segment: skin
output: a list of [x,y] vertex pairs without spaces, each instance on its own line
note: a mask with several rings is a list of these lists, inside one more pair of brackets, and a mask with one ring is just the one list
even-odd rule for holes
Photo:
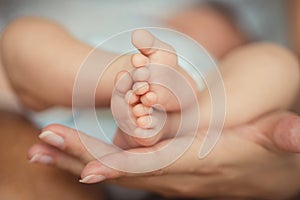
[[[53,22],[43,19],[26,17],[28,18],[21,18],[8,25],[4,31],[0,43],[0,49],[2,62],[3,66],[7,66],[5,70],[6,74],[11,86],[24,106],[37,110],[42,110],[54,105],[71,106],[72,100],[72,92],[77,72],[86,56],[92,51],[92,47],[85,44],[72,37],[63,27]],[[131,55],[118,58],[105,73],[99,84],[105,83],[105,87],[98,87],[96,93],[96,97],[95,101],[97,106],[109,106],[114,83],[114,78],[118,72],[123,69],[128,70],[132,68],[130,64]],[[98,68],[105,68],[107,63],[118,55],[111,53],[98,50],[97,57],[94,63],[101,63]],[[48,34],[38,34],[44,32]],[[55,81],[52,80],[55,76]],[[17,43],[19,45],[12,45]],[[61,83],[67,83],[62,85]]]
[[239,46],[246,44],[248,41],[247,34],[237,28],[234,23],[229,14],[222,10],[216,8],[211,5],[202,5],[200,6],[196,6],[182,10],[169,17],[165,19],[165,23],[171,28],[179,31],[186,34],[195,40],[211,53],[215,58],[220,59],[224,57],[228,52]]
[[32,125],[26,120],[18,115],[2,111],[0,111],[0,124],[1,130],[0,153],[0,160],[1,164],[0,169],[1,173],[0,174],[0,199],[14,199],[31,200],[40,199],[51,200],[55,199],[62,200],[78,200],[83,199],[96,200],[103,198],[102,192],[99,185],[89,186],[85,186],[77,182],[78,178],[71,174],[57,168],[52,168],[47,166],[35,165],[30,164],[26,158],[26,152],[34,143],[38,142],[37,137],[39,130]]
[[[61,168],[69,170],[78,175],[82,170],[82,178],[87,183],[99,182],[99,175],[114,182],[129,187],[142,188],[167,196],[202,197],[211,197],[220,196],[237,197],[244,196],[249,197],[272,198],[287,198],[296,194],[299,190],[298,179],[292,179],[298,176],[299,171],[298,160],[298,156],[285,153],[284,149],[290,151],[299,152],[299,144],[293,142],[292,133],[282,131],[289,127],[293,129],[298,126],[299,122],[297,117],[290,114],[275,114],[270,116],[266,116],[252,123],[247,123],[241,126],[228,129],[224,133],[215,151],[208,157],[204,160],[198,160],[195,154],[201,142],[201,136],[199,136],[189,151],[179,160],[169,167],[149,174],[128,174],[113,170],[103,166],[90,155],[81,144],[76,131],[60,126],[49,126],[43,130],[50,130],[55,134],[63,138],[64,143],[57,144],[52,136],[47,135],[40,138],[49,145],[39,144],[32,147],[28,156],[30,160],[36,155],[46,155],[52,157],[55,165]],[[268,181],[276,173],[278,179],[286,178],[285,182],[290,182],[284,187],[274,184],[282,182],[276,181],[271,185]],[[192,185],[197,185],[197,188],[189,187],[182,187],[182,180],[187,177]],[[91,138],[100,149],[109,148],[100,142]],[[132,149],[129,151],[148,151],[156,147],[156,146],[146,148]],[[114,152],[107,158],[114,159],[124,152]],[[240,151],[241,147],[247,147],[249,151],[245,152]],[[209,185],[215,185],[218,189],[209,190]],[[175,183],[171,185],[164,182],[168,179]],[[39,163],[44,163],[42,159],[37,159],[33,161]],[[257,177],[252,176],[253,169],[256,169]],[[186,163],[191,167],[189,171],[185,171],[187,168]],[[281,129],[272,129],[279,124]],[[245,170],[245,164],[248,166],[250,171]],[[271,186],[266,188],[261,188],[261,185]],[[295,123],[286,125],[286,121]],[[255,156],[246,152],[255,152]],[[249,163],[254,163],[253,167],[249,167]],[[204,190],[199,192],[199,188],[206,188]],[[195,174],[191,177],[189,176],[191,172]],[[235,182],[232,182],[232,177],[235,177]],[[164,142],[156,144],[161,146]],[[121,163],[125,161],[116,159]],[[286,165],[290,167],[287,172]],[[254,168],[259,163],[260,167]],[[275,190],[270,193],[271,188]],[[269,169],[272,164],[272,171]],[[266,184],[261,183],[267,180]],[[280,139],[285,137],[285,141]],[[228,148],[228,152],[223,150]],[[282,119],[285,123],[281,124]],[[206,179],[202,176],[209,177]]]
[[[1,163],[0,199],[22,199],[26,200],[39,199],[71,199],[69,200],[84,199],[97,200],[103,198],[101,187],[98,185],[87,187],[77,182],[78,178],[62,170],[48,167],[29,164],[26,158],[26,153],[31,145],[37,142],[37,133],[40,131],[24,119],[16,114],[3,111],[6,110],[16,113],[21,111],[20,103],[28,108],[36,110],[41,110],[53,105],[71,105],[68,95],[66,91],[72,88],[70,85],[64,85],[66,88],[56,85],[57,82],[50,79],[41,79],[38,68],[43,65],[46,69],[53,68],[52,75],[59,74],[58,79],[65,78],[71,82],[75,73],[71,73],[72,69],[77,69],[83,57],[91,48],[73,39],[60,27],[55,24],[46,22],[42,20],[26,18],[18,21],[7,28],[0,43],[0,88],[1,94],[0,105],[1,147],[0,157]],[[49,42],[44,48],[40,45],[32,46],[38,50],[34,52],[25,50],[26,55],[24,55],[9,45],[10,52],[4,51],[7,39],[11,38],[18,40],[18,35],[14,34],[8,34],[8,32],[13,33],[16,26],[21,28],[27,36],[28,42],[33,39],[39,43],[50,36],[40,36],[32,39],[30,33],[37,31],[41,28],[55,27],[51,33],[54,38],[58,35],[67,43],[72,43],[75,49],[79,44],[81,46],[80,50],[75,50],[78,60],[68,59],[66,64],[66,60],[62,59],[59,65],[53,65],[49,62],[44,61],[43,53],[51,51],[52,46]],[[20,63],[25,66],[30,68],[33,73],[27,76],[23,76],[24,71],[13,68]],[[70,67],[69,76],[56,72],[66,65]],[[32,161],[41,160],[51,163],[48,158],[35,157]],[[38,57],[35,62],[31,62],[26,58],[33,55]],[[59,94],[59,98],[50,98],[53,93]],[[62,52],[52,50],[56,57]],[[14,61],[7,63],[7,60],[11,55]],[[4,65],[12,66],[9,71],[5,69]],[[27,26],[28,20],[33,21],[32,26]],[[50,81],[52,84],[45,87],[46,81]],[[39,89],[50,92],[47,94],[39,91]],[[20,41],[19,47],[22,47],[23,42],[27,41]],[[103,99],[104,104],[110,104]],[[68,61],[75,60],[75,64]],[[39,56],[34,53],[42,53]],[[37,87],[31,87],[33,83]],[[44,62],[49,65],[45,67]],[[9,148],[9,153],[6,152]],[[22,52],[24,49],[20,48]]]
[[[233,127],[250,121],[265,113],[275,110],[284,109],[290,109],[295,103],[298,95],[300,78],[299,65],[296,56],[287,49],[281,47],[270,43],[252,43],[237,48],[226,55],[219,63],[219,67],[226,94],[226,117],[224,127]],[[137,129],[141,134],[154,135],[150,130],[156,131],[155,127],[160,126],[159,122],[163,121],[161,116],[156,108],[151,114],[148,110],[155,104],[161,105],[166,111],[174,113],[168,113],[169,120],[167,120],[164,129],[156,136],[145,139],[134,139],[139,143],[147,146],[152,145],[160,139],[171,137],[169,133],[164,137],[164,133],[176,132],[169,124],[178,124],[180,115],[173,112],[181,109],[182,113],[188,112],[190,106],[195,104],[183,101],[183,108],[180,108],[179,104],[174,101],[175,97],[170,94],[164,87],[154,85],[149,82],[158,79],[162,76],[164,80],[170,77],[172,73],[162,70],[157,73],[154,68],[143,66],[143,63],[156,63],[161,61],[168,66],[173,66],[176,70],[177,58],[174,54],[167,51],[156,48],[153,44],[160,47],[163,46],[168,49],[172,48],[149,33],[143,30],[138,30],[133,33],[133,40],[134,44],[141,52],[140,57],[141,63],[134,63],[135,68],[133,75],[138,70],[144,70],[149,74],[146,79],[140,78],[129,74],[125,75],[117,81],[116,88],[122,96],[112,97],[112,102],[114,102],[112,109],[117,111],[119,118],[124,121],[132,117],[132,121],[136,120],[136,129],[132,128],[125,132],[134,132],[133,136],[138,137]],[[201,115],[200,128],[202,129],[207,127],[210,121],[212,105],[209,89],[206,89],[198,95],[198,102]],[[179,93],[186,93],[184,99],[188,100],[193,98],[193,93],[184,92],[189,90],[189,86],[186,87],[180,80],[176,81],[176,77],[172,77],[168,87],[172,84],[181,83],[177,88]],[[140,91],[134,91],[135,85],[141,83],[145,83],[147,87],[142,89],[143,93],[139,94]],[[129,92],[133,93],[128,108],[122,103],[126,102],[126,97]],[[118,146],[125,146],[121,143],[126,136],[121,139],[116,139]],[[142,44],[147,42],[151,48],[143,49]],[[147,94],[155,95],[155,99],[147,98]],[[131,110],[133,117],[127,114],[127,109]],[[187,126],[183,131],[186,132],[190,131]],[[143,81],[135,82],[136,77]],[[129,136],[126,141],[132,140],[133,138]],[[122,86],[122,90],[118,89],[118,84]],[[196,94],[196,85],[192,89]],[[141,41],[135,41],[136,36]],[[207,80],[214,83],[212,78]],[[216,88],[219,84],[214,84]],[[126,111],[124,113],[120,112],[122,110]],[[135,128],[135,123],[131,125]]]
[[[1,96],[0,117],[1,136],[0,147],[0,163],[1,161],[0,174],[1,178],[0,185],[0,199],[19,199],[26,200],[41,199],[50,200],[55,199],[74,200],[87,199],[94,200],[102,199],[103,197],[102,191],[99,185],[88,187],[77,183],[78,178],[71,174],[60,169],[34,165],[30,164],[26,158],[26,153],[31,145],[38,142],[37,137],[39,130],[22,117],[15,113],[21,111],[15,95],[8,79],[0,58],[0,91],[2,92]],[[49,159],[43,160],[49,163]]]
[[[300,118],[294,114],[283,112],[275,112],[262,117],[250,123],[224,130],[219,142],[211,154],[202,160],[198,159],[197,153],[203,137],[197,137],[194,143],[184,154],[181,158],[167,167],[150,173],[140,174],[136,174],[126,173],[109,168],[102,164],[87,152],[79,137],[89,137],[74,130],[58,125],[53,125],[46,127],[43,131],[50,130],[55,134],[64,139],[64,143],[59,145],[49,142],[48,138],[44,136],[41,140],[49,144],[37,144],[30,149],[28,156],[31,158],[37,151],[41,154],[50,156],[54,158],[54,165],[60,168],[66,168],[66,166],[78,166],[79,170],[72,170],[73,173],[78,174],[81,172],[81,178],[89,177],[87,183],[99,182],[99,175],[107,181],[127,187],[145,189],[169,197],[229,197],[269,199],[287,199],[298,194],[300,187],[300,183],[298,177],[300,174],[300,158],[298,154],[293,154],[289,152],[300,152],[299,143],[292,135],[300,132]],[[105,156],[106,159],[114,159],[121,164],[125,162],[126,157],[122,158],[123,151],[119,151]],[[151,147],[147,147],[128,150],[134,152],[148,152],[164,144],[162,142]],[[90,138],[100,149],[108,149],[107,145],[98,140]],[[66,162],[60,161],[68,157],[71,158]],[[183,185],[184,180],[190,184]],[[130,163],[137,163],[140,161],[136,160]],[[240,150],[245,148],[245,152]],[[289,170],[285,170],[288,166]]]
[[[226,184],[220,184],[219,196],[249,196],[258,198],[277,199],[285,199],[295,195],[299,192],[299,187],[298,183],[292,181],[290,176],[296,176],[299,172],[299,165],[298,167],[299,160],[298,156],[289,152],[299,152],[299,145],[294,142],[298,141],[290,130],[299,130],[299,117],[286,113],[274,113],[267,116],[263,116],[250,124],[252,128],[249,129],[249,123],[241,126],[227,130],[227,134],[223,134],[219,145],[211,156],[221,154],[220,158],[230,158],[227,162],[214,163],[213,161],[218,159],[211,159],[211,166],[206,159],[207,169],[214,169],[212,173],[199,173],[202,178],[198,178],[194,179],[196,175],[189,178],[189,182],[195,179],[194,185],[201,185],[201,179],[204,185],[209,183],[214,173],[218,172],[218,178],[221,169]],[[206,187],[201,194],[197,193],[201,187],[196,187],[196,191],[192,187],[182,188],[182,177],[177,175],[184,172],[184,164],[173,165],[173,170],[164,169],[149,176],[149,174],[142,174],[138,176],[131,174],[125,174],[105,168],[99,163],[92,163],[83,175],[94,174],[111,174],[115,177],[121,176],[122,178],[117,179],[113,182],[129,187],[148,189],[155,192],[168,196],[214,196],[216,192],[215,186],[212,192],[208,189],[213,187]],[[84,156],[84,150],[77,145],[75,139],[70,139],[72,132],[70,131],[68,136],[64,135],[68,149],[72,149],[71,145],[79,152],[76,156],[81,159],[89,156]],[[272,188],[261,188],[262,185],[269,186],[263,183],[268,180],[272,180],[277,177],[290,177],[286,182],[290,184],[284,185],[280,184],[282,181],[272,182]],[[234,152],[242,155],[238,156],[226,155],[227,151],[220,147],[223,143],[234,149],[230,153]],[[257,152],[256,156],[241,153],[239,147],[247,144],[249,148],[247,152]],[[241,175],[233,177],[240,177],[241,182],[237,181],[239,178],[229,180],[227,179],[233,176],[229,174],[234,171]],[[257,176],[253,176],[254,166],[260,166],[256,172]],[[66,165],[62,161],[55,164],[60,167]],[[251,187],[247,184],[251,183],[255,183],[259,188]],[[65,156],[69,153],[63,148],[61,154]],[[235,166],[233,171],[223,166]],[[44,146],[45,152],[54,147]],[[165,184],[167,177],[173,184]],[[209,174],[207,179],[204,180],[203,174]],[[224,186],[234,189],[220,189]],[[291,170],[286,170],[286,165],[289,165]],[[252,167],[248,165],[253,163],[256,164]],[[198,165],[196,165],[198,170],[202,168]],[[256,178],[262,176],[262,181]],[[278,176],[278,172],[283,173],[282,175]],[[189,159],[189,166],[192,165]],[[234,134],[229,134],[232,130]],[[246,169],[250,169],[248,174]],[[253,134],[253,128],[256,134]],[[295,164],[287,164],[291,162]],[[54,127],[47,127],[51,129]]]
[[[153,185],[148,182],[150,182],[148,178],[142,176],[139,182],[140,184],[141,182],[140,187],[148,188],[149,190],[153,190],[153,191],[157,190],[157,192],[162,193],[164,192],[162,191],[158,188],[155,189],[155,185],[153,184]],[[282,136],[282,138],[286,138],[287,139],[282,141],[289,141],[284,145],[285,147],[284,148],[289,150],[290,151],[300,152],[292,145],[291,145],[293,140],[289,140],[289,138],[287,137]],[[152,183],[157,183],[155,184],[157,185],[167,187],[164,181],[163,182],[160,176],[155,176],[149,179],[156,179],[157,181]],[[181,190],[180,191],[179,183],[182,183],[178,181],[178,185],[177,189],[174,185],[173,191],[174,189],[174,194],[180,195],[181,193],[183,197],[184,195],[188,193]],[[274,166],[272,165],[275,163],[277,163],[273,160],[269,162],[264,164],[266,165],[268,169]],[[246,158],[250,160],[250,163],[255,163],[255,161],[253,157],[247,154],[246,157]],[[261,174],[269,174],[272,178],[274,175],[274,173],[267,170],[266,171],[262,170],[263,173]],[[246,169],[251,169],[247,166],[241,165],[241,173],[245,172]],[[286,168],[276,168],[278,171],[275,172],[281,171],[283,173],[287,172],[286,171]],[[257,154],[257,157],[260,161],[260,158],[264,158],[265,153],[261,153],[263,154]],[[279,154],[279,157],[282,162],[282,159],[286,157],[286,154]],[[267,192],[265,191],[264,191],[256,195],[259,195],[257,196],[264,194],[265,196]],[[62,162],[57,162],[57,165],[61,167],[63,166]],[[137,177],[132,177],[131,180],[139,180]],[[282,188],[281,184],[279,187],[279,188],[285,190],[290,188]],[[268,124],[274,126],[275,124],[265,122]],[[294,170],[292,170],[288,172],[292,174],[293,174]],[[234,160],[236,161],[231,163],[232,164],[237,163],[238,160]],[[256,147],[260,148],[260,146],[259,145],[255,145],[253,146]],[[290,194],[291,196],[293,192],[288,192],[287,195]],[[274,142],[275,145],[276,143],[277,142],[272,141],[271,139],[271,144]],[[286,127],[291,127],[291,124],[290,124]],[[63,154],[66,156],[69,154],[67,153]],[[243,187],[243,184],[239,185],[239,186]],[[63,150],[67,152],[66,148],[65,150],[64,148]],[[297,169],[297,167],[295,167],[295,172]],[[175,180],[176,179],[176,175],[174,175]],[[220,197],[222,194],[222,192],[220,192]],[[255,188],[257,189],[258,192],[259,190],[259,188]],[[291,121],[289,118],[287,121]],[[270,134],[274,132],[270,131]],[[71,149],[73,148],[69,147],[67,148]],[[69,167],[65,165],[65,168]],[[176,174],[176,171],[174,171],[174,174]],[[165,181],[165,179],[167,177],[163,177]],[[276,154],[276,152],[278,151],[274,150]],[[277,143],[278,143],[280,143],[278,140]],[[34,104],[32,103],[32,105],[36,105]],[[255,180],[253,180],[254,182],[255,184]],[[285,162],[286,160],[288,164],[288,162],[286,159]],[[193,180],[192,178],[190,181]],[[45,104],[42,105],[45,106]],[[281,146],[280,150],[282,148]],[[272,151],[273,150],[269,151],[272,152]],[[270,154],[273,155],[273,153]],[[241,158],[240,162],[242,160]],[[219,167],[222,168],[222,167],[223,166]],[[262,182],[258,183],[261,184],[261,183]],[[253,149],[254,150],[255,148],[253,148]],[[79,163],[81,162],[76,162]]]

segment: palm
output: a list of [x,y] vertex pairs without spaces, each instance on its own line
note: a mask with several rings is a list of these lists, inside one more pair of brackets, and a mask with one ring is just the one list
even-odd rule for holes
[[[300,156],[290,152],[300,152],[300,140],[297,135],[293,136],[291,130],[300,132],[300,119],[295,115],[286,112],[284,113],[272,113],[262,117],[253,122],[229,129],[224,130],[216,146],[210,154],[203,159],[198,159],[199,146],[203,140],[200,133],[194,142],[186,152],[175,162],[165,168],[148,173],[128,173],[112,169],[105,166],[89,154],[86,149],[80,142],[77,132],[66,127],[58,126],[49,126],[46,130],[51,130],[65,138],[65,145],[54,147],[49,144],[42,147],[36,146],[31,149],[30,155],[41,152],[41,149],[49,155],[55,154],[53,157],[57,166],[64,169],[68,169],[72,166],[77,166],[76,172],[81,171],[81,176],[85,177],[92,174],[96,175],[101,174],[115,183],[128,187],[139,188],[156,192],[160,194],[177,196],[192,197],[247,197],[277,199],[285,199],[298,193],[300,186],[299,175],[300,177]],[[164,140],[151,147],[132,148],[125,151],[117,151],[108,153],[102,152],[112,147],[93,138],[89,138],[100,151],[101,155],[107,160],[112,160],[115,164],[125,165],[136,165],[139,161],[126,157],[128,152],[142,153],[157,149],[160,145],[164,145],[167,140]],[[115,141],[116,143],[117,137],[122,142],[122,133],[118,131]],[[165,160],[164,155],[157,154],[159,160]],[[186,138],[176,138],[175,140],[179,142]],[[152,165],[155,161],[149,160],[147,164]],[[134,144],[126,143],[127,147]],[[54,148],[60,149],[54,152]],[[67,155],[71,157],[66,159]]]

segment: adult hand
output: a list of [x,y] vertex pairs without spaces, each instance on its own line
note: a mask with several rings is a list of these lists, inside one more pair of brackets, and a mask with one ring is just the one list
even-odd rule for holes
[[[147,173],[127,173],[108,168],[90,155],[80,140],[76,131],[57,125],[48,126],[44,131],[51,130],[53,134],[42,135],[41,139],[49,145],[41,144],[33,146],[29,152],[29,157],[35,162],[43,163],[42,156],[48,156],[53,164],[78,174],[83,170],[81,174],[82,180],[87,183],[92,183],[107,180],[126,187],[139,188],[155,192],[166,196],[187,197],[247,197],[273,199],[285,199],[296,195],[300,189],[300,156],[291,152],[300,152],[300,118],[290,113],[272,113],[253,122],[237,127],[225,130],[213,151],[205,158],[201,160],[198,157],[199,148],[202,141],[200,134],[188,150],[177,161],[162,169]],[[112,151],[107,155],[107,151],[112,147],[97,140],[80,133],[80,137],[84,137],[101,150],[97,156],[109,160],[114,160],[116,164],[130,164],[135,165],[140,161],[136,160],[128,160],[127,153],[123,151]],[[131,152],[147,152],[152,151],[167,141],[163,141],[154,146],[127,150]],[[100,154],[105,152],[105,156]],[[181,140],[185,138],[177,138]]]

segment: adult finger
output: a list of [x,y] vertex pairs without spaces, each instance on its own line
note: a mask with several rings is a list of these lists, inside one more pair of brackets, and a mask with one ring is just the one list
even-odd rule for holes
[[[126,151],[121,151],[110,154],[88,163],[83,170],[81,175],[82,179],[81,182],[88,183],[94,183],[109,179],[113,179],[123,177],[129,177],[156,176],[164,174],[175,174],[190,171],[194,171],[206,173],[208,171],[213,172],[214,159],[218,159],[220,155],[217,150],[207,157],[203,159],[198,159],[198,151],[200,143],[203,140],[196,137],[193,143],[183,154],[177,154],[179,155],[176,160],[170,159],[174,154],[178,153],[176,149],[172,149],[169,151],[163,152],[159,150],[172,141],[173,140],[164,140],[153,146],[137,148]],[[175,143],[177,147],[190,138],[185,138],[176,138]]]
[[30,161],[30,163],[37,163],[41,164],[52,165],[64,170],[68,171],[78,176],[81,172],[85,165],[86,164],[77,159],[61,151],[54,147],[50,146],[46,144],[39,143],[34,145],[29,149],[27,156]]
[[293,113],[289,112],[285,112],[279,111],[281,112],[276,112],[270,113],[264,116],[253,122],[251,127],[255,128],[255,131],[249,134],[250,138],[254,139],[258,143],[268,148],[271,148],[290,153],[300,153],[300,117]]
[[289,115],[291,116],[286,116],[279,120],[275,128],[271,138],[274,142],[275,145],[281,149],[292,153],[300,153],[300,117],[295,115]]
[[101,157],[107,154],[118,151],[118,149],[111,145],[105,143],[93,137],[87,135],[79,131],[60,125],[53,124],[55,125],[50,125],[44,128],[42,132],[38,137],[44,142],[59,149],[64,152],[77,158],[86,163],[96,158]]

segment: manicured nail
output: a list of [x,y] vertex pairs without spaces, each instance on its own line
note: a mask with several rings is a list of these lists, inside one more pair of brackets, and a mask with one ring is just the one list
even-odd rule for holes
[[291,139],[291,143],[295,145],[295,146],[299,146],[300,140],[300,125],[299,120],[297,123],[290,128],[290,131],[292,135]]
[[296,136],[299,136],[300,134],[300,123],[298,124],[297,124],[293,126],[292,127],[290,131],[292,131],[290,132]]
[[79,182],[84,183],[90,184],[95,183],[101,182],[102,181],[106,179],[106,177],[102,175],[89,175],[85,177],[80,180],[79,181]]
[[39,137],[40,139],[49,144],[54,146],[59,147],[63,146],[64,142],[64,139],[60,136],[56,134],[51,131],[45,131],[43,132],[39,135]]
[[37,163],[46,164],[50,164],[54,163],[53,158],[47,155],[45,155],[35,154],[30,160],[29,162],[32,163]]

